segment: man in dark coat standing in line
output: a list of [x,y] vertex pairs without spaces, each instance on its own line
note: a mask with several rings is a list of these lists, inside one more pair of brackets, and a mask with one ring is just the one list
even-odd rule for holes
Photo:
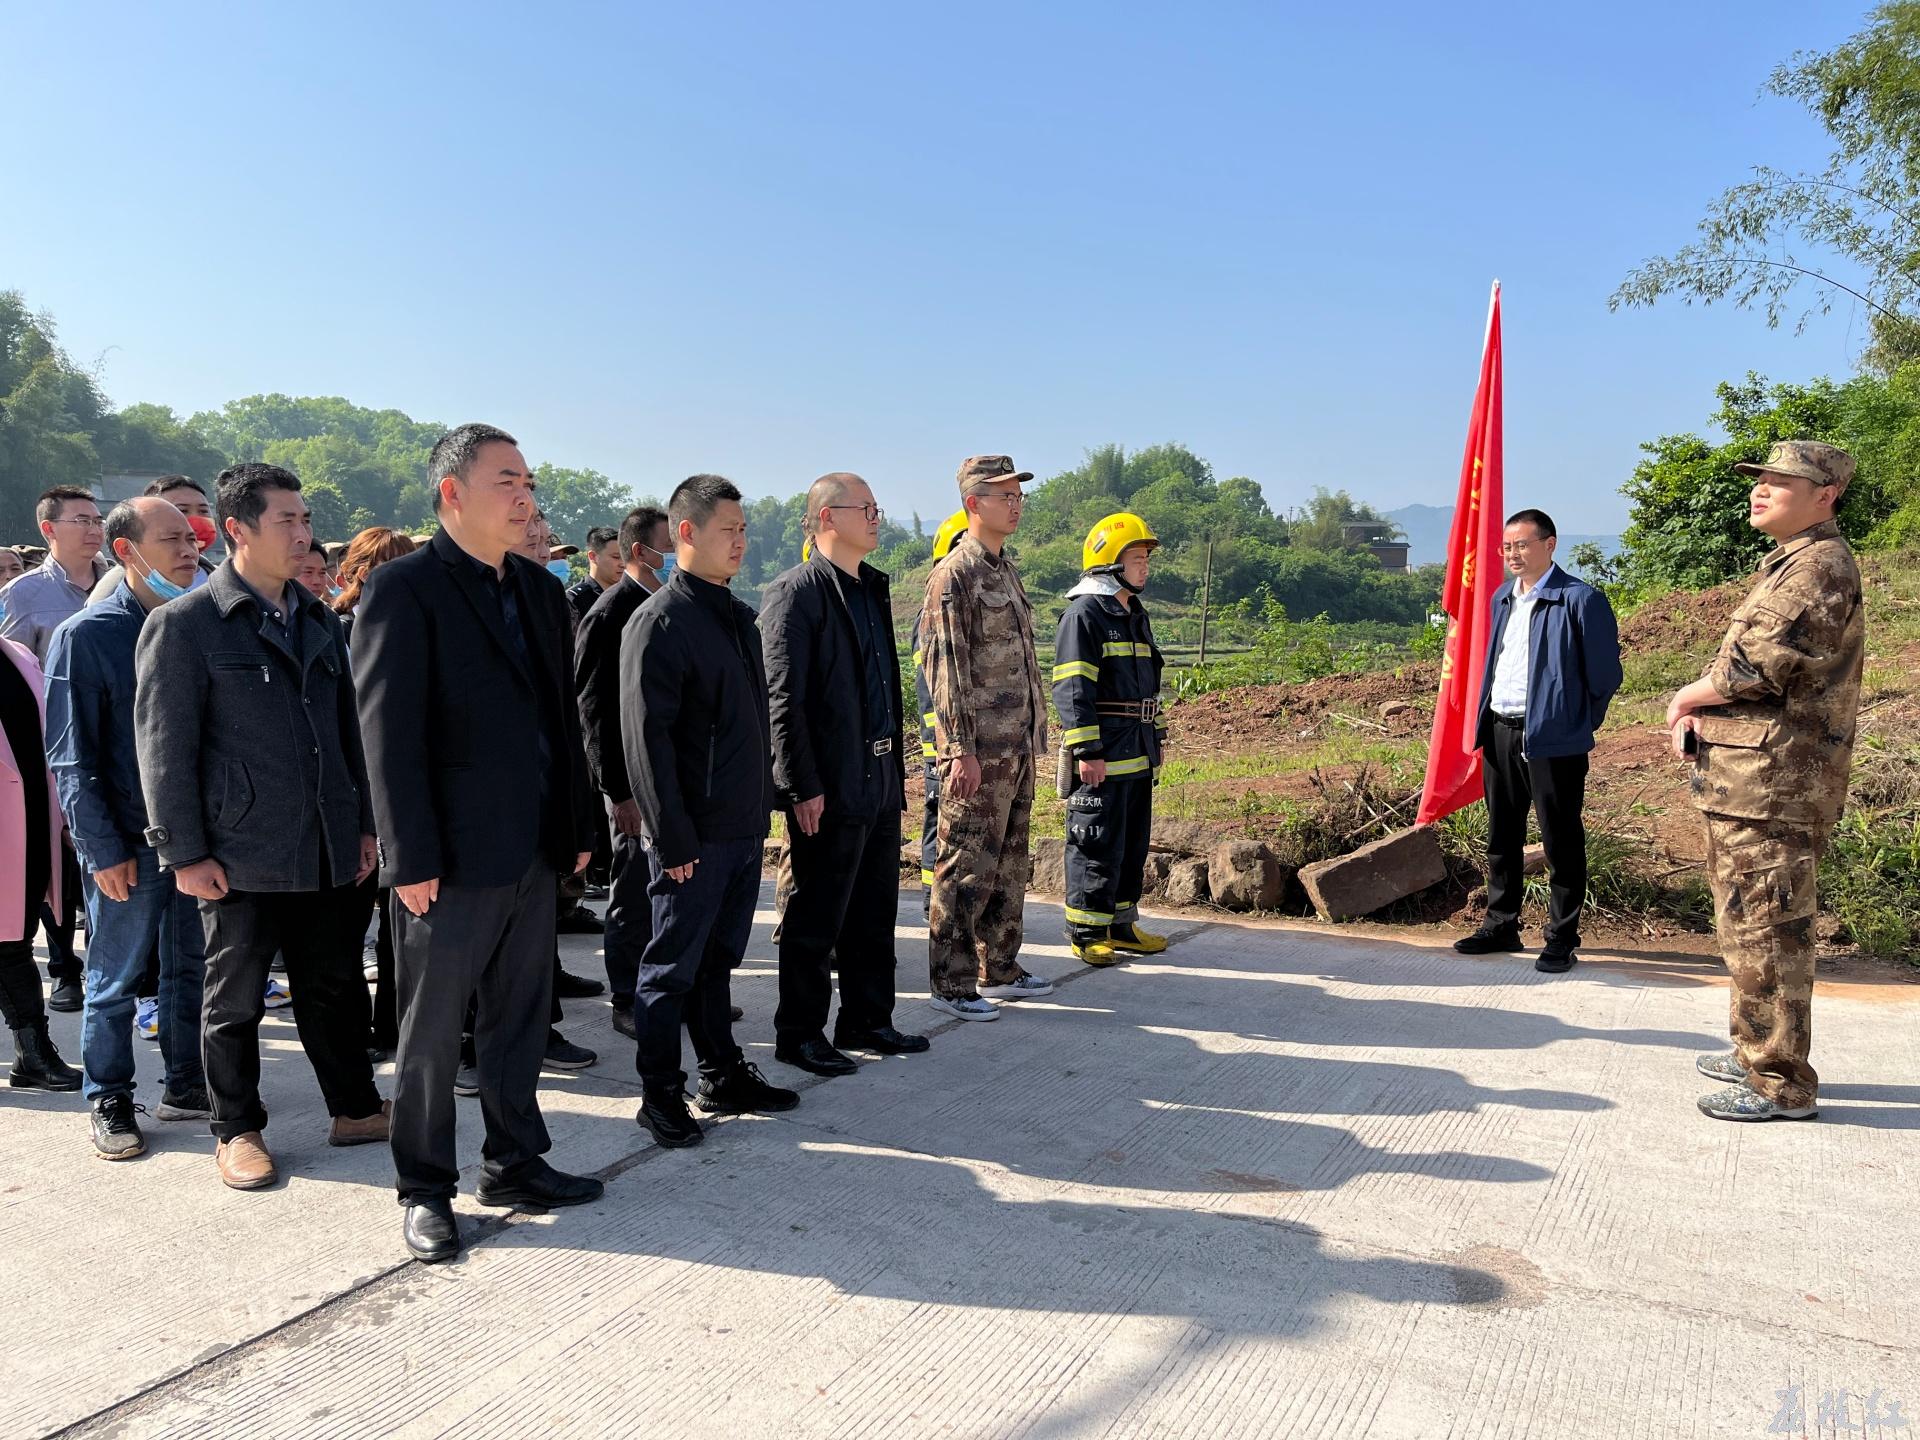
[[391,1140],[408,1250],[424,1262],[451,1259],[461,1247],[451,1203],[458,1181],[453,1086],[468,998],[477,996],[476,1058],[486,1136],[476,1196],[483,1204],[551,1207],[587,1203],[602,1195],[600,1180],[561,1173],[541,1158],[551,1145],[536,1096],[551,1001],[557,875],[585,867],[592,845],[592,806],[567,668],[571,623],[562,589],[516,550],[534,513],[532,472],[513,437],[491,426],[468,423],[440,438],[428,462],[440,532],[423,548],[377,569],[357,610],[353,650],[380,843],[381,878],[393,891],[400,1021]]
[[[813,545],[810,559],[778,576],[766,592],[760,621],[770,693],[775,785],[787,813],[793,883],[783,915],[779,952],[780,1003],[775,1018],[777,1060],[821,1076],[850,1075],[857,1066],[842,1050],[855,1047],[885,1054],[919,1053],[930,1043],[894,1028],[896,914],[904,780],[902,696],[888,577],[864,560],[877,546],[881,512],[862,477],[840,471],[817,479],[808,492],[805,529]],[[824,1032],[832,990],[830,964],[840,971],[840,1008],[832,1045]]]
[[634,612],[620,641],[621,731],[628,773],[649,845],[653,933],[641,960],[635,999],[637,1065],[645,1093],[636,1119],[666,1148],[698,1144],[703,1134],[684,1101],[680,1030],[684,1019],[702,1076],[696,1102],[707,1113],[787,1110],[798,1104],[797,1093],[770,1086],[732,1038],[730,972],[744,957],[759,892],[762,851],[774,798],[769,755],[767,683],[755,613],[729,590],[745,552],[746,524],[738,488],[719,475],[696,475],[677,487],[668,504],[677,567],[659,592]]
[[283,953],[298,1000],[295,1023],[328,1105],[332,1145],[375,1143],[388,1139],[388,1122],[366,1052],[371,1007],[360,967],[354,891],[375,865],[375,846],[356,700],[338,618],[294,579],[311,545],[310,517],[296,476],[279,467],[250,461],[219,475],[219,507],[232,555],[204,585],[150,613],[135,647],[135,742],[148,822],[145,838],[180,891],[197,898],[206,941],[202,1049],[218,1173],[229,1188],[251,1190],[273,1185],[278,1173],[261,1135],[268,1118],[259,1093],[259,1032],[270,962]]

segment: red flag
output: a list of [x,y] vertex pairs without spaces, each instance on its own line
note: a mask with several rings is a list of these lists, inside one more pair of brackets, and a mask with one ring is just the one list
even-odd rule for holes
[[1450,619],[1417,822],[1430,823],[1483,797],[1480,759],[1474,748],[1491,619],[1489,600],[1504,578],[1500,549],[1503,525],[1503,424],[1500,289],[1497,280],[1493,286],[1484,350],[1461,471],[1448,549],[1442,607]]

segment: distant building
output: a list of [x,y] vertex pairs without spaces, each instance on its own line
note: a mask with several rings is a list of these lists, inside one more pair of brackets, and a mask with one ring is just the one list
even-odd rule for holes
[[1411,545],[1405,540],[1392,538],[1397,527],[1390,522],[1345,522],[1342,526],[1343,539],[1349,544],[1366,550],[1373,555],[1383,569],[1398,573],[1407,573],[1411,568],[1409,558]]

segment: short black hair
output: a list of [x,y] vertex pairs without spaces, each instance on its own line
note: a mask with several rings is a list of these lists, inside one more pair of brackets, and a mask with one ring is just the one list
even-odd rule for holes
[[665,510],[655,505],[642,505],[634,508],[623,518],[618,534],[623,563],[631,560],[635,545],[650,545],[650,537],[658,527],[667,523],[668,516]]
[[614,527],[599,526],[590,528],[586,533],[586,549],[597,550],[610,543],[618,542],[619,531]]
[[275,489],[298,493],[302,487],[298,477],[282,467],[260,462],[244,462],[222,471],[217,478],[218,508],[221,517],[234,519],[248,529],[257,529],[259,520],[266,509],[266,493]]
[[193,488],[204,499],[208,498],[204,486],[199,482],[184,474],[165,475],[150,483],[143,493],[148,497],[160,497],[173,490],[180,488]]
[[104,521],[105,545],[111,554],[115,540],[125,537],[136,545],[144,539],[145,523],[141,516],[141,509],[131,499],[117,503],[108,513]]
[[440,480],[450,474],[464,481],[479,449],[487,443],[501,442],[517,446],[518,442],[512,435],[497,427],[479,422],[468,422],[450,430],[435,442],[428,459],[428,479],[432,495],[433,512],[437,514],[441,510]]
[[1535,526],[1539,537],[1543,539],[1556,537],[1557,533],[1552,519],[1543,511],[1536,508],[1525,508],[1514,513],[1506,520],[1505,525],[1510,526],[1517,523],[1530,523]]
[[741,502],[742,496],[738,488],[726,478],[712,474],[697,474],[681,482],[672,493],[668,508],[670,527],[676,538],[680,523],[687,521],[699,528],[706,524],[719,504],[725,501]]
[[36,503],[36,522],[41,524],[55,522],[60,518],[65,501],[98,501],[90,489],[75,485],[56,485],[42,492]]

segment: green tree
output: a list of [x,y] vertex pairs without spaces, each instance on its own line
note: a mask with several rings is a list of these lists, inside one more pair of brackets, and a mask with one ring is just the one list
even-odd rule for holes
[[1826,130],[1832,146],[1825,165],[1815,171],[1788,172],[1763,165],[1712,203],[1697,227],[1699,238],[1668,256],[1654,257],[1629,273],[1610,299],[1610,307],[1649,305],[1666,296],[1706,304],[1723,299],[1763,309],[1771,326],[1794,313],[1798,330],[1844,295],[1857,299],[1872,312],[1867,364],[1884,372],[1920,355],[1920,104],[1920,2],[1899,0],[1878,6],[1868,27],[1827,54],[1803,52],[1775,68],[1766,89],[1806,107]]
[[1751,572],[1773,542],[1748,523],[1749,478],[1733,470],[1737,463],[1762,461],[1774,440],[1790,438],[1825,440],[1849,448],[1860,465],[1837,516],[1845,534],[1864,543],[1896,508],[1886,478],[1899,465],[1920,457],[1920,376],[1906,376],[1898,393],[1881,377],[1861,376],[1839,386],[1824,378],[1807,385],[1773,384],[1751,373],[1742,384],[1722,383],[1712,423],[1729,438],[1718,446],[1694,434],[1664,436],[1641,446],[1646,455],[1622,489],[1631,507],[1618,574],[1628,593],[1646,593],[1663,588],[1702,588]]
[[31,312],[18,291],[0,291],[0,543],[39,543],[33,512],[37,495],[54,484],[94,485],[99,480],[101,460],[94,440],[107,405],[92,377],[75,366],[58,344],[52,317]]
[[1344,528],[1347,524],[1362,522],[1389,526],[1389,533],[1397,537],[1401,532],[1387,522],[1384,516],[1370,505],[1355,501],[1345,490],[1331,491],[1317,487],[1306,505],[1288,518],[1288,530],[1292,543],[1303,548],[1324,551],[1355,550],[1361,548],[1360,542],[1349,539]]
[[587,530],[599,526],[617,528],[621,520],[637,502],[631,490],[597,470],[568,468],[542,462],[535,470],[538,501],[560,542],[584,546]]

